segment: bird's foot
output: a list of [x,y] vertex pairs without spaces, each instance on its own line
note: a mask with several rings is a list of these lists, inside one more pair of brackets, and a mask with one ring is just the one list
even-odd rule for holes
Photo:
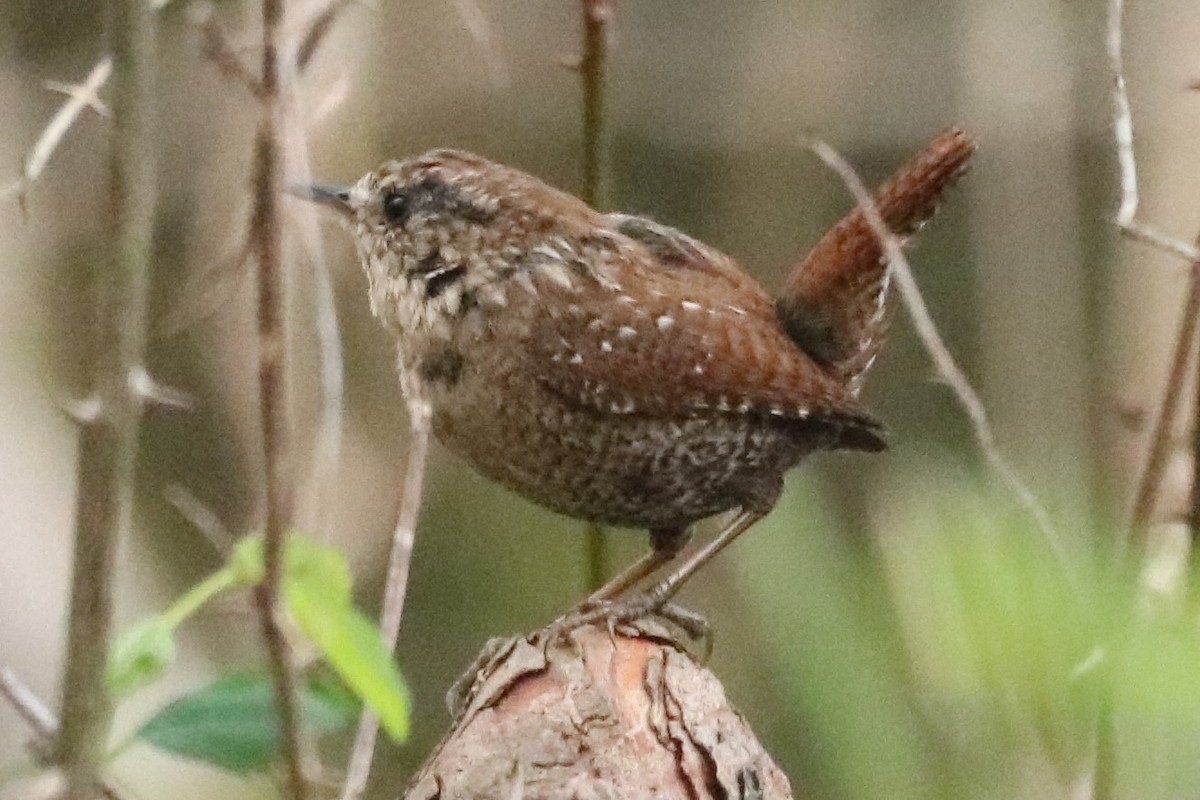
[[567,638],[572,631],[584,626],[604,624],[613,636],[625,628],[639,635],[646,635],[675,640],[661,623],[667,622],[679,629],[691,640],[701,644],[702,659],[706,661],[712,650],[712,631],[706,619],[698,613],[672,603],[665,602],[652,591],[614,600],[586,601],[557,619],[540,632],[537,638],[546,646]]

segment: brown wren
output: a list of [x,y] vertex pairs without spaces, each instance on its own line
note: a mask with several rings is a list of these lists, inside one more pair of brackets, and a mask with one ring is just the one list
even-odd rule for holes
[[[785,472],[814,450],[883,450],[884,428],[859,405],[859,387],[881,344],[889,283],[886,256],[860,209],[843,218],[791,272],[781,296],[773,298],[730,257],[672,228],[641,217],[600,211],[524,172],[468,153],[444,149],[384,164],[349,188],[307,187],[302,195],[337,210],[350,230],[368,278],[371,308],[396,339],[402,391],[429,404],[435,437],[486,476],[549,509],[587,521],[649,530],[652,551],[592,596],[610,601],[675,557],[694,522],[735,508],[739,513],[713,541],[653,589],[624,605],[626,618],[659,608],[698,567],[777,504]],[[940,193],[964,171],[976,144],[960,129],[939,135],[874,195],[882,219],[902,239],[912,234],[935,210]]]

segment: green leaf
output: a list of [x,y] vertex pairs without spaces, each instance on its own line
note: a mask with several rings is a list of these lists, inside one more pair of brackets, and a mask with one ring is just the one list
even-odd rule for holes
[[173,634],[174,627],[169,620],[159,616],[142,621],[120,636],[115,643],[106,669],[106,681],[111,692],[117,697],[124,696],[157,680],[173,662],[175,653]]
[[[207,763],[226,770],[241,773],[264,770],[280,752],[279,727],[273,683],[265,673],[244,673],[223,678],[195,693],[180,698],[161,710],[137,732],[137,738],[168,752]],[[317,735],[349,730],[358,716],[358,706],[351,698],[320,681],[312,680],[305,683],[301,698],[301,722]]]
[[292,536],[289,542],[288,568],[284,584],[284,593],[288,607],[302,629],[318,647],[326,660],[352,690],[379,718],[382,726],[395,741],[402,742],[408,737],[410,703],[407,689],[389,651],[385,646],[374,624],[352,606],[350,570],[342,554],[334,548],[319,545],[299,536]]

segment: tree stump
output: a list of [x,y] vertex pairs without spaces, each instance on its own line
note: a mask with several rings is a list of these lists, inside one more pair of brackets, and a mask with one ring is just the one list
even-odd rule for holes
[[414,779],[405,800],[600,798],[607,800],[773,800],[792,797],[789,781],[760,745],[744,718],[727,701],[720,682],[659,625],[645,622],[612,630],[594,625],[491,642],[453,699],[458,715],[452,729]]

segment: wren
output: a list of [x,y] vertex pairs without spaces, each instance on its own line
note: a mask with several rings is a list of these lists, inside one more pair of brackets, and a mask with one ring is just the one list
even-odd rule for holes
[[[301,195],[338,211],[351,232],[368,279],[371,309],[396,340],[401,391],[430,405],[434,436],[485,476],[552,510],[587,521],[650,530],[651,551],[592,597],[610,601],[676,557],[696,521],[735,508],[739,513],[711,543],[633,604],[635,615],[661,606],[698,567],[777,504],[785,472],[816,450],[880,451],[886,446],[883,427],[859,403],[860,384],[880,348],[886,317],[889,274],[883,250],[860,209],[851,212],[793,269],[779,298],[773,298],[730,257],[679,231],[639,216],[602,212],[522,171],[465,152],[442,149],[383,165],[348,188],[306,186]],[[970,135],[954,128],[940,135],[874,194],[877,210],[896,235],[905,239],[933,214],[941,193],[963,172],[976,146]]]

